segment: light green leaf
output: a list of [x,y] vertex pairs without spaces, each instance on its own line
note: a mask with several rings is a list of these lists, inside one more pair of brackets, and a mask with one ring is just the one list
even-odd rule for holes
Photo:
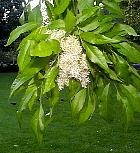
[[81,28],[80,29],[85,32],[92,31],[96,29],[100,24],[98,21],[99,20],[93,20],[92,22],[85,26]]
[[117,43],[121,41],[114,39],[112,39],[110,38],[100,34],[94,34],[94,32],[85,32],[80,35],[81,39],[85,40],[85,41],[90,43],[93,44],[104,44],[113,43]]
[[81,109],[82,109],[85,102],[86,96],[86,89],[83,89],[81,90],[76,94],[71,103],[72,112],[73,116],[74,116],[79,113]]
[[70,11],[68,9],[65,21],[65,26],[66,32],[71,32],[75,26],[76,24],[76,18],[74,14]]
[[37,44],[36,48],[35,48],[32,50],[30,50],[30,55],[32,56],[36,56],[43,57],[50,56],[52,54],[52,50],[48,43],[46,41],[42,41],[38,44]]
[[28,22],[30,23],[27,23],[23,25],[18,27],[14,30],[11,32],[10,36],[6,45],[7,47],[9,45],[17,39],[21,34],[33,29],[37,27],[37,24],[32,22]]
[[117,44],[113,44],[114,47],[117,48],[117,51],[122,54],[125,55],[130,62],[139,63],[140,63],[140,51],[135,48],[126,42],[124,42]]
[[38,24],[38,25],[42,25],[42,18],[41,9],[39,5],[36,6],[36,7],[29,11],[27,12],[29,13],[28,18],[28,22],[34,22]]
[[21,43],[19,47],[19,52],[17,60],[18,65],[20,73],[21,72],[22,72],[24,68],[28,65],[31,59],[30,54],[30,49],[37,44],[35,42],[34,40],[24,40],[26,41],[22,40],[25,41]]
[[81,13],[84,9],[89,9],[87,8],[91,7],[91,5],[93,5],[94,0],[78,0],[78,8]]
[[22,74],[21,72],[16,78],[13,83],[11,87],[11,92],[10,96],[12,96],[14,92],[20,88],[23,84],[27,82],[36,74],[42,69],[46,66],[47,58],[35,58],[33,59],[32,59],[30,63],[28,65],[24,70]]
[[70,0],[60,0],[60,2],[54,10],[55,14],[58,15],[59,15],[64,12],[67,8],[70,2]]
[[47,9],[47,14],[49,18],[50,19],[54,19],[55,18],[54,9],[53,5],[47,0],[45,0],[45,3],[47,8],[46,11]]
[[54,29],[65,29],[65,24],[64,20],[58,19],[59,20],[55,20],[51,22],[50,23],[48,26],[48,28],[53,30]]
[[89,18],[93,16],[95,16],[95,14],[97,11],[98,9],[99,11],[99,7],[98,6],[92,7],[91,6],[87,9],[83,10],[81,14],[77,15],[77,20],[76,24],[78,24],[84,22]]
[[45,93],[50,91],[51,89],[55,87],[55,79],[58,74],[58,66],[57,65],[53,67],[45,74],[44,79],[45,77],[45,80],[43,94],[45,94]]

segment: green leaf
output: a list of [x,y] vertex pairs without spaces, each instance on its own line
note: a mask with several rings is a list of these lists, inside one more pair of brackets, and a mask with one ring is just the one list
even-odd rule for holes
[[117,60],[115,66],[115,70],[118,76],[127,83],[128,83],[128,82],[130,79],[129,65],[128,65],[127,61],[120,56],[118,55],[116,55]]
[[[21,100],[20,105],[18,111],[19,112],[21,112],[26,109],[29,105],[30,104],[31,104],[32,103],[32,105],[37,97],[37,87],[33,85],[29,86],[28,86],[24,95]],[[30,111],[32,107],[31,106],[31,105],[30,106]]]
[[75,26],[76,24],[76,18],[74,14],[70,11],[68,9],[65,21],[65,26],[66,32],[71,32]]
[[43,57],[50,56],[52,53],[52,51],[49,45],[46,41],[42,41],[38,44],[37,45],[35,49],[30,51],[30,55],[32,56],[36,56]]
[[125,97],[121,95],[120,96],[120,92],[118,92],[118,96],[121,101],[123,105],[123,107],[124,113],[122,117],[122,122],[123,126],[127,131],[128,124],[133,121],[134,117],[134,113],[132,107],[129,102],[129,100]]
[[23,25],[18,27],[14,30],[11,32],[10,36],[6,45],[7,47],[9,45],[17,39],[21,34],[33,29],[37,27],[37,24],[32,22],[28,22],[30,23],[27,23]]
[[100,24],[97,19],[93,20],[92,22],[85,26],[81,28],[80,29],[85,32],[92,31],[96,29]]
[[81,109],[82,109],[85,102],[86,96],[86,89],[83,89],[81,90],[76,94],[71,103],[72,112],[73,116],[74,116],[79,113]]
[[97,11],[98,9],[99,11],[99,7],[98,6],[92,7],[91,6],[87,9],[83,10],[81,14],[77,15],[77,20],[76,24],[78,24],[84,22],[89,18],[93,16],[95,16],[95,14]]
[[93,5],[94,0],[78,0],[78,8],[81,13],[82,11],[89,8],[89,6],[90,8],[92,4]]
[[135,87],[131,85],[125,86],[127,85],[123,85],[121,86],[122,92],[124,95],[125,98],[126,96],[130,104],[134,111],[139,112],[140,112],[140,93],[138,92],[137,91]]
[[64,20],[58,19],[59,20],[55,20],[51,22],[48,26],[48,28],[52,30],[55,29],[65,29],[65,24]]
[[46,11],[47,9],[47,14],[49,18],[50,19],[54,19],[55,17],[54,8],[52,4],[47,0],[45,0],[45,3],[47,8]]
[[105,6],[106,9],[112,14],[114,14],[119,17],[123,17],[123,15],[122,10],[121,10],[119,5],[118,2],[117,2],[114,0],[103,0],[102,2]]
[[45,93],[50,91],[51,89],[55,87],[55,79],[58,74],[58,66],[57,65],[53,67],[45,74],[44,79],[45,77],[45,80],[43,94],[45,94]]
[[125,24],[118,24],[118,29],[120,29],[120,32],[122,30],[126,32],[126,34],[133,35],[134,36],[138,36],[134,29],[130,26]]
[[84,107],[80,113],[79,122],[80,124],[85,122],[85,121],[89,119],[95,110],[95,106],[96,102],[95,99],[93,99],[91,95],[88,95],[88,103],[86,107]]
[[44,111],[41,103],[39,109],[37,109],[37,110],[33,116],[31,121],[31,125],[34,132],[40,144],[42,142],[44,127],[45,129]]
[[117,93],[117,89],[116,91],[114,84],[110,83],[106,85],[102,93],[102,95],[97,95],[100,96],[100,100],[101,100],[99,107],[100,113],[101,116],[107,120],[112,121],[114,118],[116,106],[115,107],[117,100],[117,95],[116,97]]
[[51,93],[51,97],[49,97],[49,103],[51,107],[54,107],[56,105],[59,100],[60,92],[58,86],[57,85],[50,91]]
[[55,14],[59,15],[64,12],[67,8],[70,2],[70,0],[67,0],[63,1],[65,0],[60,0],[60,2],[54,10]]
[[28,12],[29,13],[28,18],[28,22],[34,22],[38,24],[38,25],[42,25],[42,18],[41,9],[39,5],[37,5],[37,6]]
[[86,51],[86,53],[89,59],[94,63],[98,65],[108,73],[110,77],[111,78],[115,80],[118,80],[119,82],[119,80],[116,75],[114,71],[111,70],[108,66],[107,61],[102,52],[103,51],[101,51],[95,46],[90,45],[88,44],[84,44],[84,47]]
[[135,48],[126,42],[124,42],[117,44],[113,44],[114,47],[117,48],[117,51],[122,54],[125,55],[130,62],[139,63],[140,63],[140,51],[139,51]]
[[46,58],[35,58],[33,59],[32,59],[30,63],[28,65],[24,70],[22,74],[21,72],[16,78],[13,83],[11,87],[11,92],[10,96],[12,96],[14,92],[20,88],[21,86],[32,78],[33,78],[35,74],[36,74],[42,69],[46,66],[46,63],[48,59]]
[[130,35],[137,36],[137,34],[133,28],[128,25],[122,24],[117,24],[119,23],[115,24],[115,25],[112,29],[112,30],[107,33],[106,36],[113,38],[114,37],[118,35],[119,36],[124,36],[128,34]]
[[17,60],[18,65],[20,73],[21,72],[22,72],[24,68],[28,65],[31,59],[30,54],[30,49],[37,44],[35,42],[34,40],[24,40],[26,41],[22,40],[25,41],[21,43],[19,47],[19,52]]
[[44,57],[49,56],[53,53],[51,52],[58,53],[60,52],[60,43],[56,40],[49,40],[47,41],[42,41],[38,44],[37,44],[36,48],[35,48],[31,50],[30,51],[30,55],[33,56]]
[[71,79],[69,83],[69,87],[68,85],[69,91],[69,95],[70,99],[73,99],[74,95],[80,90],[81,86],[79,82],[73,79]]
[[121,41],[114,39],[112,39],[110,38],[100,34],[94,34],[94,32],[85,32],[80,35],[81,39],[85,40],[85,41],[90,43],[93,44],[104,44],[113,43],[117,43]]

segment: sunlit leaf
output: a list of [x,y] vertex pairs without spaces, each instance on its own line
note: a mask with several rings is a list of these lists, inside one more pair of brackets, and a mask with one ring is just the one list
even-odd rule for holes
[[66,32],[71,32],[75,26],[76,24],[76,18],[74,14],[70,11],[68,9],[65,21],[65,26]]
[[55,79],[58,74],[58,66],[55,66],[53,67],[46,73],[44,77],[45,79],[44,88],[43,93],[49,92],[51,89],[55,87]]
[[55,14],[59,15],[60,14],[64,12],[68,6],[70,2],[70,0],[64,0],[66,1],[60,0],[60,2],[54,10]]
[[28,22],[30,23],[27,23],[23,25],[18,27],[14,30],[11,32],[10,36],[6,45],[7,47],[9,45],[17,39],[21,34],[33,29],[37,27],[37,24],[32,22]]
[[112,39],[103,35],[99,34],[94,34],[94,32],[85,32],[80,35],[80,36],[83,40],[92,44],[105,44],[112,43],[116,43],[120,42],[120,40]]

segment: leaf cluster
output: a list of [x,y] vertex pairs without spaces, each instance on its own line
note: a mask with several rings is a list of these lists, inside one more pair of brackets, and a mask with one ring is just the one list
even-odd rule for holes
[[[103,6],[98,5],[94,5],[94,0],[79,0],[75,1],[71,0],[54,0],[54,6],[46,0],[46,3],[50,24],[45,26],[40,25],[41,14],[37,12],[40,10],[38,5],[32,12],[28,21],[28,22],[17,28],[12,32],[7,43],[8,46],[19,37],[19,35],[25,32],[30,31],[27,37],[24,38],[18,48],[18,59],[19,73],[12,85],[11,90],[11,96],[21,91],[25,91],[18,111],[19,119],[23,110],[27,108],[32,111],[35,112],[32,119],[32,127],[39,141],[41,141],[44,129],[52,119],[54,106],[56,105],[59,100],[60,94],[56,80],[59,73],[59,56],[62,52],[59,41],[55,39],[51,39],[49,34],[45,34],[47,30],[56,30],[61,29],[66,31],[66,35],[75,35],[80,40],[83,51],[87,57],[87,62],[90,73],[90,82],[86,88],[82,88],[79,82],[75,79],[71,79],[69,86],[65,88],[68,92],[68,98],[71,108],[73,117],[78,118],[79,125],[80,124],[91,118],[96,108],[99,109],[100,115],[109,121],[112,121],[117,113],[116,106],[118,106],[122,113],[122,121],[126,128],[128,123],[132,121],[135,112],[140,112],[140,75],[131,65],[131,63],[140,63],[140,54],[139,47],[135,44],[126,39],[126,35],[138,36],[133,28],[123,23],[118,23],[118,19],[120,20],[124,18],[122,11],[120,8],[118,0],[101,0]],[[49,109],[47,115],[44,110]]]

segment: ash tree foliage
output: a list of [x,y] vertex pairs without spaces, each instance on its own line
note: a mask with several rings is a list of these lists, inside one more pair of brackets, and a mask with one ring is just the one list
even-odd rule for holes
[[125,128],[133,119],[135,112],[140,112],[140,74],[130,65],[133,63],[140,63],[140,52],[138,46],[125,38],[129,35],[139,37],[132,27],[123,23],[118,23],[118,20],[123,22],[124,16],[119,4],[122,0],[102,0],[96,4],[94,0],[54,0],[53,4],[46,0],[45,3],[47,8],[48,20],[49,22],[44,23],[40,4],[33,9],[28,6],[28,22],[25,22],[21,17],[22,25],[18,27],[13,31],[11,33],[7,45],[9,45],[19,37],[23,33],[28,32],[28,36],[23,39],[18,48],[18,60],[19,72],[11,87],[11,97],[21,92],[24,93],[21,100],[17,113],[20,121],[22,112],[26,109],[29,109],[33,115],[31,121],[33,130],[39,141],[41,141],[45,127],[52,121],[54,115],[55,115],[53,110],[59,101],[62,92],[66,90],[68,105],[70,105],[73,117],[77,118],[79,124],[81,124],[92,117],[96,108],[98,109],[101,116],[108,121],[112,121],[117,113],[121,113],[122,122]]

